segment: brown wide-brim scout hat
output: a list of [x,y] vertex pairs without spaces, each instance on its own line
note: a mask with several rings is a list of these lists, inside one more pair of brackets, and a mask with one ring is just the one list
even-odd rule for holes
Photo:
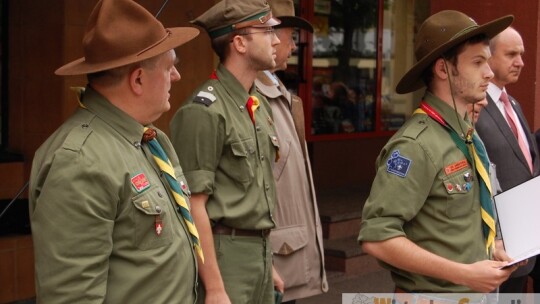
[[268,0],[274,17],[278,18],[281,22],[280,24],[275,26],[275,28],[298,28],[306,30],[313,34],[313,27],[311,23],[304,19],[300,17],[295,16],[295,13],[293,0]]
[[473,19],[458,11],[450,10],[444,10],[433,15],[426,19],[421,26],[415,39],[415,55],[417,62],[402,78],[399,82],[396,88],[396,93],[403,94],[415,91],[421,88],[425,85],[421,77],[424,70],[433,62],[447,51],[472,37],[481,34],[485,34],[488,38],[492,38],[505,29],[512,23],[514,19],[512,15],[502,17],[479,26]]
[[219,37],[232,32],[235,30],[248,27],[266,27],[279,25],[281,22],[273,17],[269,4],[264,0],[222,0],[191,22],[204,28],[212,39]]
[[166,28],[151,14],[143,7],[131,0],[101,0],[97,4],[90,15],[83,40],[83,51],[85,56],[61,67],[54,72],[58,75],[79,75],[103,71],[141,61],[162,54],[187,42],[199,35],[199,30],[191,27],[184,27]]

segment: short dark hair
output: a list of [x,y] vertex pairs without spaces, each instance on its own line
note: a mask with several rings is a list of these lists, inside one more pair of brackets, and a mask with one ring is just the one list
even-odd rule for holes
[[[234,31],[228,34],[217,37],[211,40],[211,46],[221,62],[224,62],[230,53],[230,44],[235,35],[244,35],[248,33],[247,28],[243,28]],[[250,39],[249,37],[248,35],[248,39]]]
[[421,74],[421,78],[428,87],[433,79],[433,74],[432,70],[436,60],[442,58],[451,63],[456,67],[458,63],[458,57],[462,52],[465,46],[473,44],[482,43],[489,47],[489,38],[484,34],[480,34],[474,36],[463,42],[453,47],[446,51],[443,55],[432,62]]

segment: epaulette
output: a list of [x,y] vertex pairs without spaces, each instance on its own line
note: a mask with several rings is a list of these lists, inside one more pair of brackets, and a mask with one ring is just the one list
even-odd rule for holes
[[211,105],[215,102],[217,98],[212,93],[204,91],[200,91],[193,99],[193,102],[195,102],[203,104],[207,106],[207,107]]
[[74,151],[80,151],[88,137],[94,130],[86,123],[84,123],[79,126],[72,129],[69,133],[64,141],[63,146],[64,149]]
[[424,117],[422,117],[411,123],[407,125],[406,129],[403,132],[403,136],[406,137],[413,139],[417,139],[420,134],[428,127],[427,124],[426,120],[428,119],[428,115],[424,115]]

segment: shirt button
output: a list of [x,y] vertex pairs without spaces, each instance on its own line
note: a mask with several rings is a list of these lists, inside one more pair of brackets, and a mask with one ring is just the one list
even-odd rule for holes
[[261,161],[264,161],[265,157],[263,156],[260,157]]
[[265,184],[265,190],[267,190],[267,192],[270,188],[269,184]]
[[161,213],[162,211],[161,207],[159,206],[157,206],[156,205],[155,210],[157,213]]
[[261,131],[261,127],[260,126],[256,126],[256,131],[260,132]]
[[163,196],[163,195],[159,190],[157,193],[160,198],[164,197]]

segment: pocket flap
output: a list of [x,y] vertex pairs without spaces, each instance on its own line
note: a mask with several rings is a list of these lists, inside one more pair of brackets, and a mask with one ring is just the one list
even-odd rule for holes
[[247,152],[244,146],[241,142],[234,142],[232,143],[231,144],[231,148],[233,155],[241,157],[247,157]]
[[271,235],[271,245],[273,254],[280,255],[289,255],[293,253],[306,246],[308,241],[307,232],[307,227],[304,225],[297,225],[295,226],[291,226],[279,228],[272,230]]
[[139,210],[148,215],[161,215],[163,211],[161,207],[161,206],[151,202],[148,197],[139,197],[133,199],[133,205]]

